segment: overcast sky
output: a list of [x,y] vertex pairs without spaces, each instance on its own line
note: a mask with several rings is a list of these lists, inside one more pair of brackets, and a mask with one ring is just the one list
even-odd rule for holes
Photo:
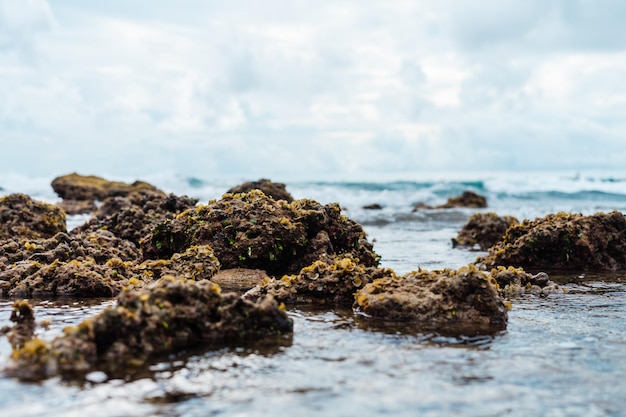
[[227,0],[105,0],[0,0],[0,172],[31,172],[42,176],[68,173],[138,175],[162,170],[208,178],[224,176],[308,177],[335,172],[340,177],[440,170],[560,169],[578,171],[590,168],[625,169],[626,147],[626,0],[331,0]]

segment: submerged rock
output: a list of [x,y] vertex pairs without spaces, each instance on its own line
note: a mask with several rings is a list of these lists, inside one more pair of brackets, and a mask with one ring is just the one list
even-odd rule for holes
[[486,250],[502,239],[507,229],[511,226],[520,222],[514,217],[510,216],[499,216],[492,211],[487,213],[476,213],[471,216],[468,221],[462,228],[457,237],[452,239],[453,247],[463,247],[481,250]]
[[419,201],[413,208],[413,212],[423,209],[441,209],[461,207],[474,208],[487,208],[487,202],[486,198],[471,191],[464,191],[460,196],[450,197],[445,204],[436,206],[431,206]]
[[626,269],[626,219],[622,213],[614,211],[610,213],[598,213],[588,216],[561,212],[532,220],[526,220],[509,228],[501,241],[490,248],[487,256],[476,261],[488,267],[503,266],[514,266],[529,269],[570,270],[615,270]]
[[281,279],[269,278],[264,280],[261,284],[247,292],[243,297],[249,299],[256,299],[265,295],[271,295],[280,302],[290,304],[305,303],[325,304],[329,303],[336,304],[353,305],[355,292],[374,279],[385,277],[395,277],[395,273],[390,269],[385,269],[372,266],[364,266],[355,258],[350,255],[342,255],[331,258],[325,257],[304,268],[296,275],[284,275]]
[[275,337],[293,332],[293,323],[273,299],[266,297],[254,303],[242,299],[234,293],[221,294],[219,286],[206,280],[194,282],[169,276],[140,291],[124,291],[118,298],[116,307],[109,307],[95,317],[86,320],[76,326],[65,328],[64,334],[49,342],[35,338],[14,352],[5,371],[10,376],[25,380],[38,380],[58,375],[68,378],[81,377],[90,372],[97,370],[114,373],[122,373],[131,368],[140,366],[163,355],[195,347],[216,347],[245,344],[256,339]]
[[494,278],[470,265],[456,270],[427,271],[423,270],[411,272],[401,277],[391,276],[377,279],[366,285],[356,293],[355,308],[373,318],[394,321],[407,321],[414,322],[426,328],[435,328],[462,327],[466,329],[489,331],[505,329],[508,321],[507,309],[498,292],[497,284]]
[[283,200],[276,201],[257,190],[242,194],[225,194],[220,200],[185,211],[175,218],[157,224],[152,233],[140,242],[145,259],[155,259],[168,257],[193,245],[207,244],[211,246],[224,269],[237,268],[261,269],[272,275],[294,274],[323,256],[339,254],[352,254],[365,266],[376,266],[379,258],[373,251],[371,243],[367,241],[365,232],[359,224],[343,216],[337,204],[322,205],[316,201],[305,199],[288,203]]
[[247,193],[253,190],[260,190],[266,195],[276,200],[283,200],[290,202],[294,200],[291,194],[286,189],[285,183],[275,183],[268,179],[260,179],[257,181],[243,183],[228,190],[227,193],[235,194],[240,193]]
[[54,205],[43,202],[36,201],[24,194],[16,193],[0,197],[0,240],[14,238],[46,238],[51,237],[60,232],[66,232],[66,215],[60,208]]

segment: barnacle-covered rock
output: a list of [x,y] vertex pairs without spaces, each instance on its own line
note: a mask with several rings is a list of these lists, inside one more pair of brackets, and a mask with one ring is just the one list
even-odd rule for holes
[[152,233],[140,242],[145,259],[166,258],[193,245],[207,244],[211,246],[224,269],[241,267],[266,270],[271,276],[295,273],[326,255],[350,254],[358,258],[364,266],[376,266],[379,258],[372,250],[372,244],[367,241],[365,232],[359,224],[343,216],[337,204],[322,205],[316,201],[305,199],[288,203],[283,200],[276,201],[257,189],[244,194],[226,194],[219,200],[184,211],[175,218],[157,224]]
[[96,316],[64,330],[64,334],[49,342],[36,338],[14,351],[5,371],[11,376],[26,380],[38,380],[57,375],[67,378],[80,377],[90,371],[97,370],[113,373],[122,373],[163,355],[194,347],[219,347],[227,345],[240,345],[262,338],[275,338],[293,332],[293,323],[273,299],[266,297],[255,303],[243,300],[234,293],[221,294],[219,286],[206,280],[196,282],[167,276],[150,286],[137,291],[124,291],[118,298],[116,307],[109,307]]
[[551,280],[548,274],[544,272],[540,272],[534,275],[525,271],[521,268],[499,266],[490,271],[491,276],[493,276],[498,284],[500,292],[503,296],[509,297],[513,297],[529,293],[542,296],[552,293],[565,292],[560,286]]
[[195,206],[198,199],[171,194],[167,195],[161,192],[147,189],[132,192],[125,196],[116,196],[106,198],[90,220],[83,225],[72,230],[72,234],[79,234],[83,232],[104,229],[108,230],[120,238],[128,240],[139,246],[139,240],[151,231],[154,225],[169,218],[170,219],[181,212]]
[[14,238],[48,238],[60,232],[66,232],[66,215],[60,208],[52,204],[36,201],[24,194],[19,193],[16,193],[0,197],[0,240]]
[[445,204],[436,206],[433,207],[422,202],[419,202],[414,206],[413,211],[417,211],[423,209],[440,209],[461,207],[474,208],[483,208],[487,207],[487,202],[486,198],[471,191],[464,191],[461,195],[449,198]]
[[446,269],[438,271],[421,270],[412,272],[400,277],[392,276],[377,279],[366,285],[356,293],[355,308],[373,318],[386,320],[414,322],[426,328],[444,329],[454,327],[461,327],[467,331],[495,331],[505,329],[508,320],[507,309],[498,292],[498,286],[494,278],[472,265],[468,265],[457,270]]
[[610,213],[597,213],[593,215],[586,215],[561,212],[532,220],[526,220],[509,228],[500,242],[490,248],[487,256],[478,259],[477,262],[489,268],[497,266],[514,266],[529,269],[566,270],[617,270],[626,269],[626,217],[620,212],[614,211]]
[[394,270],[362,265],[359,261],[350,255],[341,255],[331,258],[325,257],[304,268],[296,275],[285,275],[279,279],[272,278],[264,280],[261,284],[246,293],[243,298],[255,299],[266,294],[271,295],[280,302],[289,304],[304,303],[312,303],[321,304],[328,303],[350,305],[354,302],[354,293],[373,280],[384,277],[395,277]]
[[472,215],[455,238],[452,239],[453,247],[464,247],[472,249],[486,250],[501,240],[506,231],[511,225],[520,223],[515,217],[509,216],[498,216],[495,212],[481,213],[479,212]]
[[229,193],[235,194],[240,193],[246,193],[253,190],[259,190],[268,196],[276,200],[283,200],[290,202],[294,200],[291,194],[286,189],[285,184],[273,182],[268,179],[259,179],[258,181],[246,182],[237,186],[233,187],[226,192]]

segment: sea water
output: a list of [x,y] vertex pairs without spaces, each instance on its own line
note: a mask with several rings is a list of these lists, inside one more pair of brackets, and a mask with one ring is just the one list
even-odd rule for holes
[[[311,309],[300,307],[288,312],[294,321],[294,336],[278,345],[187,351],[153,363],[146,369],[122,377],[93,372],[81,385],[53,379],[32,385],[0,376],[0,415],[95,416],[376,416],[626,416],[626,273],[589,273],[575,271],[553,276],[568,292],[541,297],[529,295],[513,300],[507,330],[494,335],[463,335],[453,336],[421,331],[413,326],[370,322],[345,308]],[[323,203],[338,202],[346,215],[362,224],[383,265],[402,273],[418,269],[459,268],[484,253],[452,248],[451,240],[475,211],[489,211],[528,220],[560,211],[588,214],[618,210],[626,212],[626,173],[490,173],[417,175],[369,181],[292,181],[281,179],[295,198],[311,198]],[[115,302],[108,300],[33,300],[37,320],[50,322],[38,335],[48,340],[60,334],[63,328],[93,315]],[[168,174],[139,178],[109,178],[128,181],[143,179],[168,192],[196,197],[204,204],[244,179],[219,180]],[[23,192],[43,201],[59,201],[50,187],[51,178],[28,178],[17,175],[0,176],[1,193]],[[416,202],[438,205],[468,189],[486,197],[490,207],[483,209],[411,210]],[[0,326],[10,325],[11,300],[0,300]],[[9,360],[10,347],[5,338],[0,341],[0,368]],[[74,227],[87,219],[84,215],[69,218],[68,227]],[[375,203],[382,205],[381,210],[367,210],[362,207]]]

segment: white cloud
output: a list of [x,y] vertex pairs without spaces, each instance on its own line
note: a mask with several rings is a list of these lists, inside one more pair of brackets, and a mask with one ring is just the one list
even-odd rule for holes
[[[626,30],[622,24],[626,9],[617,2],[561,1],[556,2],[475,0],[444,2],[416,1],[348,0],[321,3],[306,0],[291,3],[239,1],[218,3],[195,0],[138,2],[111,0],[105,2],[0,0],[0,142],[7,160],[1,170],[23,170],[24,160],[37,161],[33,168],[50,175],[83,168],[110,173],[115,170],[138,174],[161,169],[201,175],[286,175],[309,176],[330,172],[346,175],[409,170],[567,167],[571,165],[622,166],[626,104]],[[592,140],[603,147],[602,153],[588,143]]]

